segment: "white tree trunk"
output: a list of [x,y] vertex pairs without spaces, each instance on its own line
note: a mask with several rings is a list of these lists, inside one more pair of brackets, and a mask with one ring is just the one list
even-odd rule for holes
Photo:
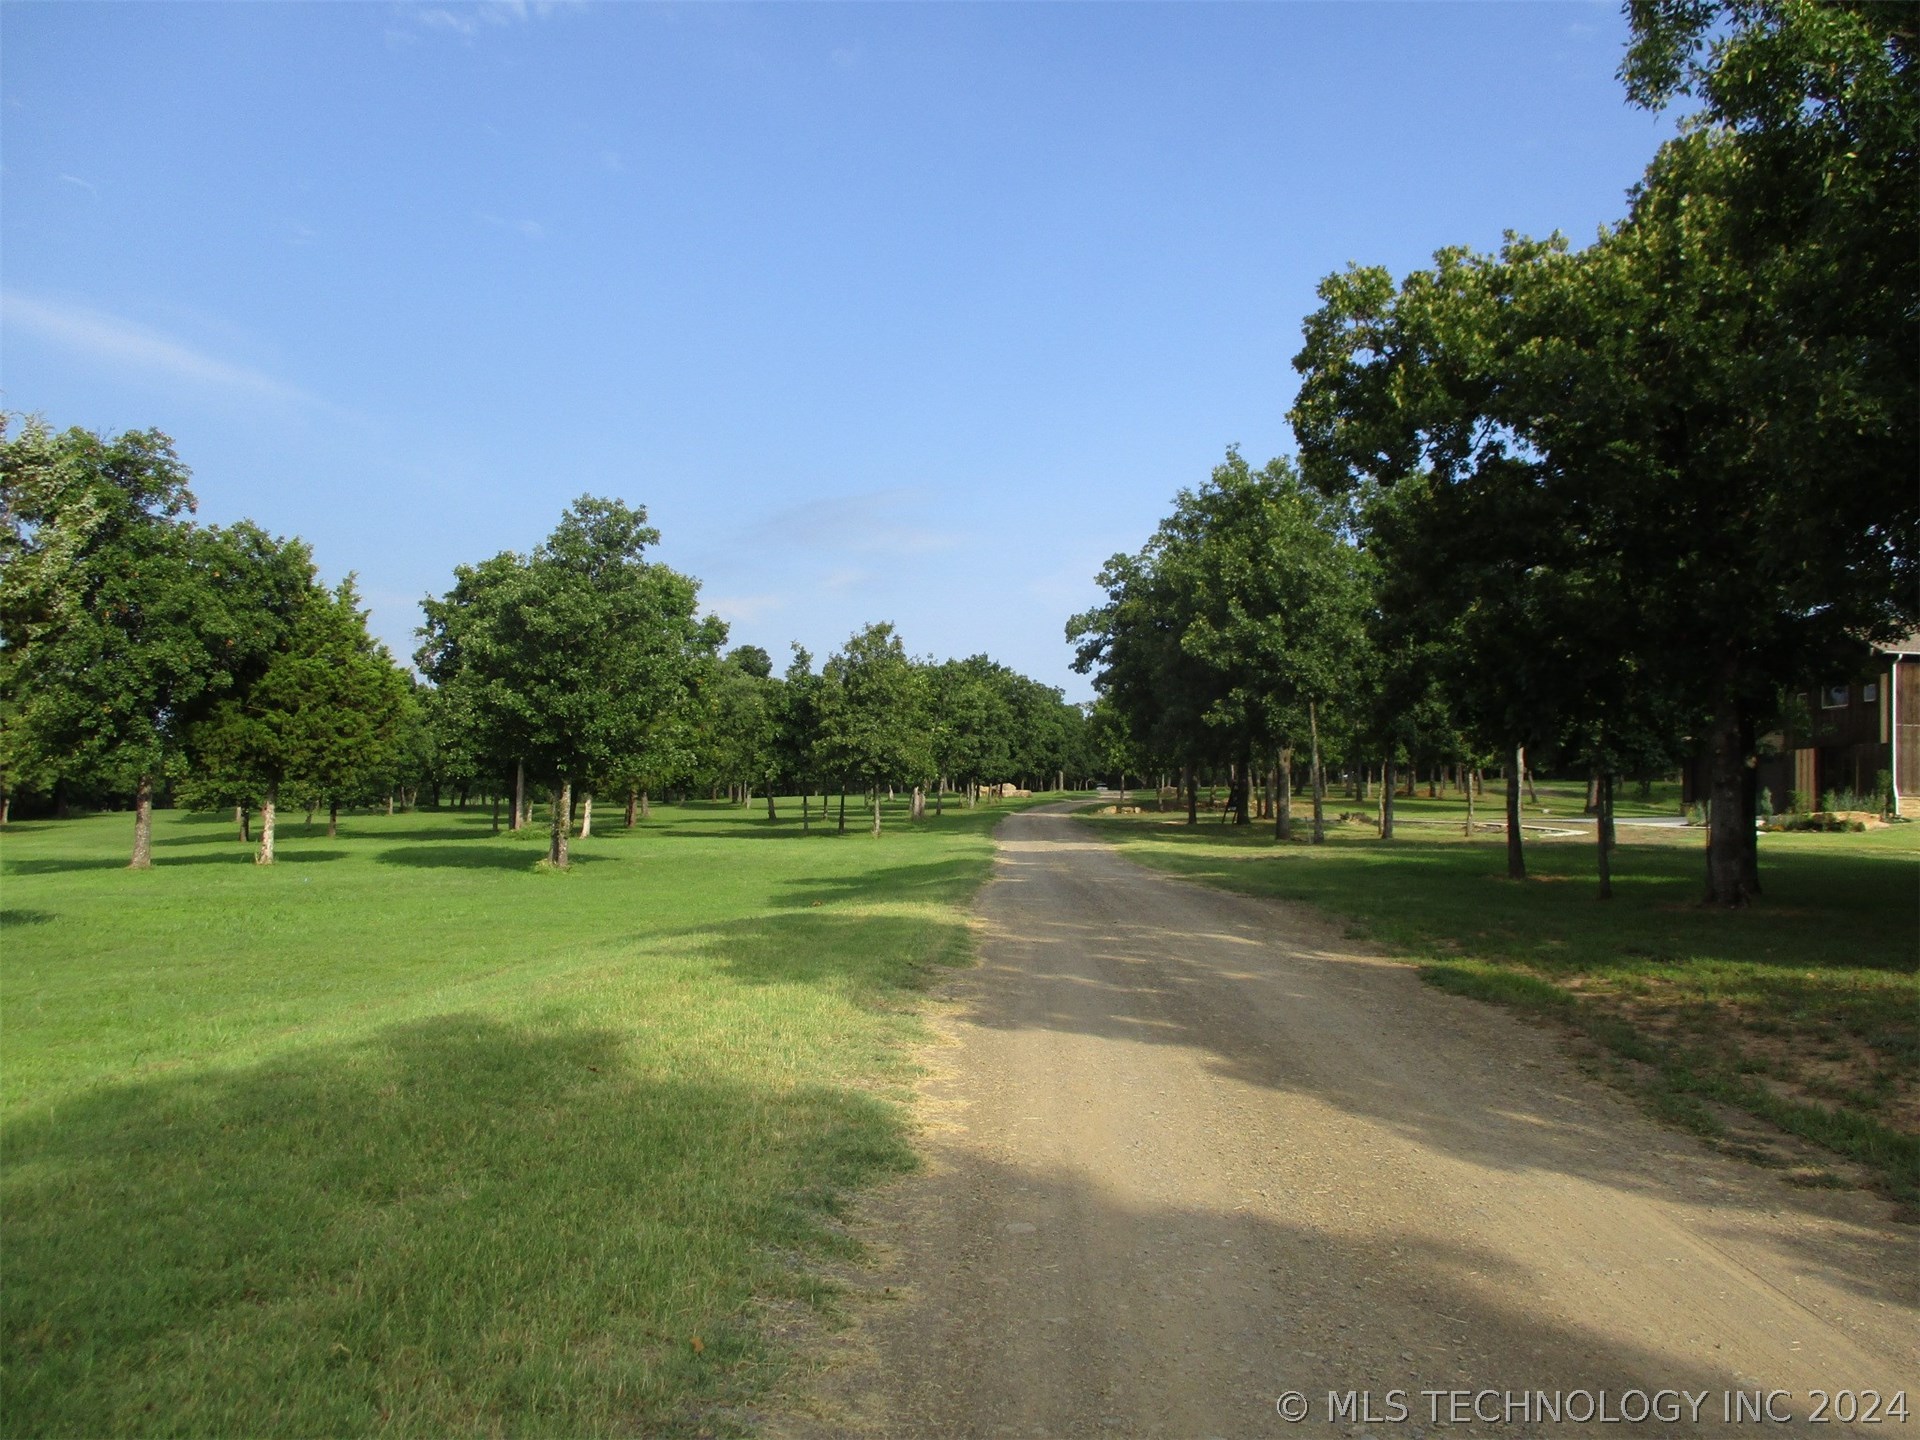
[[259,847],[254,862],[260,865],[272,865],[275,861],[275,827],[277,803],[277,785],[269,784],[260,805],[261,823]]

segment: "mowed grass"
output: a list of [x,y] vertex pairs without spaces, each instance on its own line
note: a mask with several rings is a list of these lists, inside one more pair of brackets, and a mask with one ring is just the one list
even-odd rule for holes
[[[1658,1113],[1711,1137],[1722,1131],[1709,1100],[1749,1111],[1862,1165],[1889,1192],[1911,1203],[1920,1191],[1920,824],[1855,835],[1769,834],[1760,838],[1763,903],[1737,913],[1705,908],[1702,830],[1621,826],[1612,902],[1598,903],[1591,824],[1569,838],[1545,833],[1581,815],[1580,788],[1554,786],[1527,808],[1529,881],[1505,879],[1504,835],[1482,831],[1466,840],[1461,799],[1400,801],[1397,838],[1383,844],[1368,822],[1332,823],[1325,846],[1278,845],[1269,822],[1239,828],[1207,816],[1193,828],[1155,812],[1092,819],[1134,858],[1186,877],[1245,893],[1308,903],[1345,920],[1350,933],[1422,961],[1423,976],[1440,987],[1555,1017],[1596,1041]],[[1499,820],[1501,797],[1489,786],[1476,818]],[[1336,797],[1328,816],[1374,808]],[[1656,798],[1648,813],[1674,813]]]
[[0,1319],[0,1424],[8,1435],[510,1434],[720,1433],[780,1362],[754,1323],[760,1305],[823,1300],[807,1260],[843,1247],[831,1220],[844,1190],[910,1164],[903,1108],[917,987],[970,953],[964,906],[990,866],[993,808],[909,826],[899,814],[878,841],[850,814],[848,835],[800,834],[796,809],[772,826],[756,808],[665,807],[630,832],[604,813],[567,874],[537,872],[545,831],[495,837],[479,811],[344,818],[339,839],[283,823],[278,866],[257,868],[224,817],[159,813],[152,872],[126,872],[130,816],[12,824],[0,840]]

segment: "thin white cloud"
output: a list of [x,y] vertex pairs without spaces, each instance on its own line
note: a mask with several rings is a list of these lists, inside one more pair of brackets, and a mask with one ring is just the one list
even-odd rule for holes
[[541,222],[531,219],[510,220],[490,212],[478,212],[475,217],[488,226],[520,235],[525,238],[536,241],[544,240],[548,232]]
[[57,177],[60,181],[88,192],[95,200],[99,200],[99,191],[97,186],[86,180],[72,174],[62,173]]
[[[398,7],[400,16],[417,32],[453,34],[469,41],[487,29],[502,29],[548,19],[564,11],[585,9],[582,0],[494,0],[475,0],[471,3],[444,5],[409,4]],[[404,32],[389,28],[389,39],[404,39]]]
[[867,578],[867,571],[855,568],[844,568],[834,570],[827,575],[822,583],[828,590],[843,591],[856,586]]
[[730,622],[751,623],[765,615],[786,608],[787,598],[777,594],[758,594],[741,596],[716,596],[709,601],[706,608],[713,614]]
[[786,546],[814,543],[831,546],[841,553],[905,555],[925,554],[956,548],[962,541],[957,533],[920,523],[912,512],[921,508],[926,496],[918,489],[904,487],[815,500],[781,510],[749,527],[742,538],[748,543],[776,543]]
[[0,329],[17,328],[101,364],[115,365],[155,377],[238,394],[331,411],[336,408],[300,388],[261,372],[214,357],[128,321],[96,311],[41,300],[8,291],[0,297]]

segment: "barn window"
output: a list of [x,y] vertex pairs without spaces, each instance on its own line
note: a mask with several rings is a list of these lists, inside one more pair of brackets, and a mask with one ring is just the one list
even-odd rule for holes
[[1847,707],[1851,702],[1851,687],[1847,685],[1827,686],[1822,690],[1822,707],[1827,709]]

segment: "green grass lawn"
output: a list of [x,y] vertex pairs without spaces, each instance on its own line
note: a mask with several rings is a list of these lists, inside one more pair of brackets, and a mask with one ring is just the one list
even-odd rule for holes
[[766,821],[756,805],[662,808],[634,831],[603,819],[566,874],[538,873],[545,831],[494,838],[480,812],[344,818],[339,839],[283,824],[278,866],[258,869],[224,817],[158,814],[152,872],[125,871],[130,816],[17,824],[0,834],[0,1207],[4,1214],[0,1420],[7,1434],[715,1433],[780,1363],[755,1327],[756,1306],[825,1298],[806,1261],[839,1246],[831,1218],[844,1189],[910,1164],[904,1107],[917,987],[970,952],[965,905],[989,869],[993,807],[870,836],[852,814],[846,837]]
[[[1093,818],[1136,860],[1240,892],[1306,902],[1342,918],[1353,933],[1420,960],[1425,978],[1445,988],[1551,1015],[1581,1030],[1621,1061],[1624,1074],[1666,1116],[1710,1135],[1719,1128],[1704,1099],[1747,1109],[1867,1167],[1890,1192],[1913,1202],[1920,1190],[1920,826],[1899,826],[1859,835],[1769,834],[1760,839],[1764,902],[1739,913],[1704,908],[1703,831],[1621,826],[1613,901],[1597,902],[1591,825],[1577,838],[1529,839],[1527,883],[1505,880],[1504,839],[1498,833],[1463,838],[1461,799],[1430,800],[1399,801],[1399,837],[1383,844],[1365,823],[1334,824],[1325,846],[1277,845],[1269,822],[1240,828],[1207,816],[1193,828],[1156,813]],[[1584,796],[1578,786],[1550,786],[1527,809],[1525,824],[1553,828],[1557,817],[1579,817]],[[1498,820],[1501,796],[1489,785],[1479,818]],[[1373,808],[1342,797],[1328,802],[1329,816]],[[1657,796],[1644,809],[1671,816],[1678,805]]]

